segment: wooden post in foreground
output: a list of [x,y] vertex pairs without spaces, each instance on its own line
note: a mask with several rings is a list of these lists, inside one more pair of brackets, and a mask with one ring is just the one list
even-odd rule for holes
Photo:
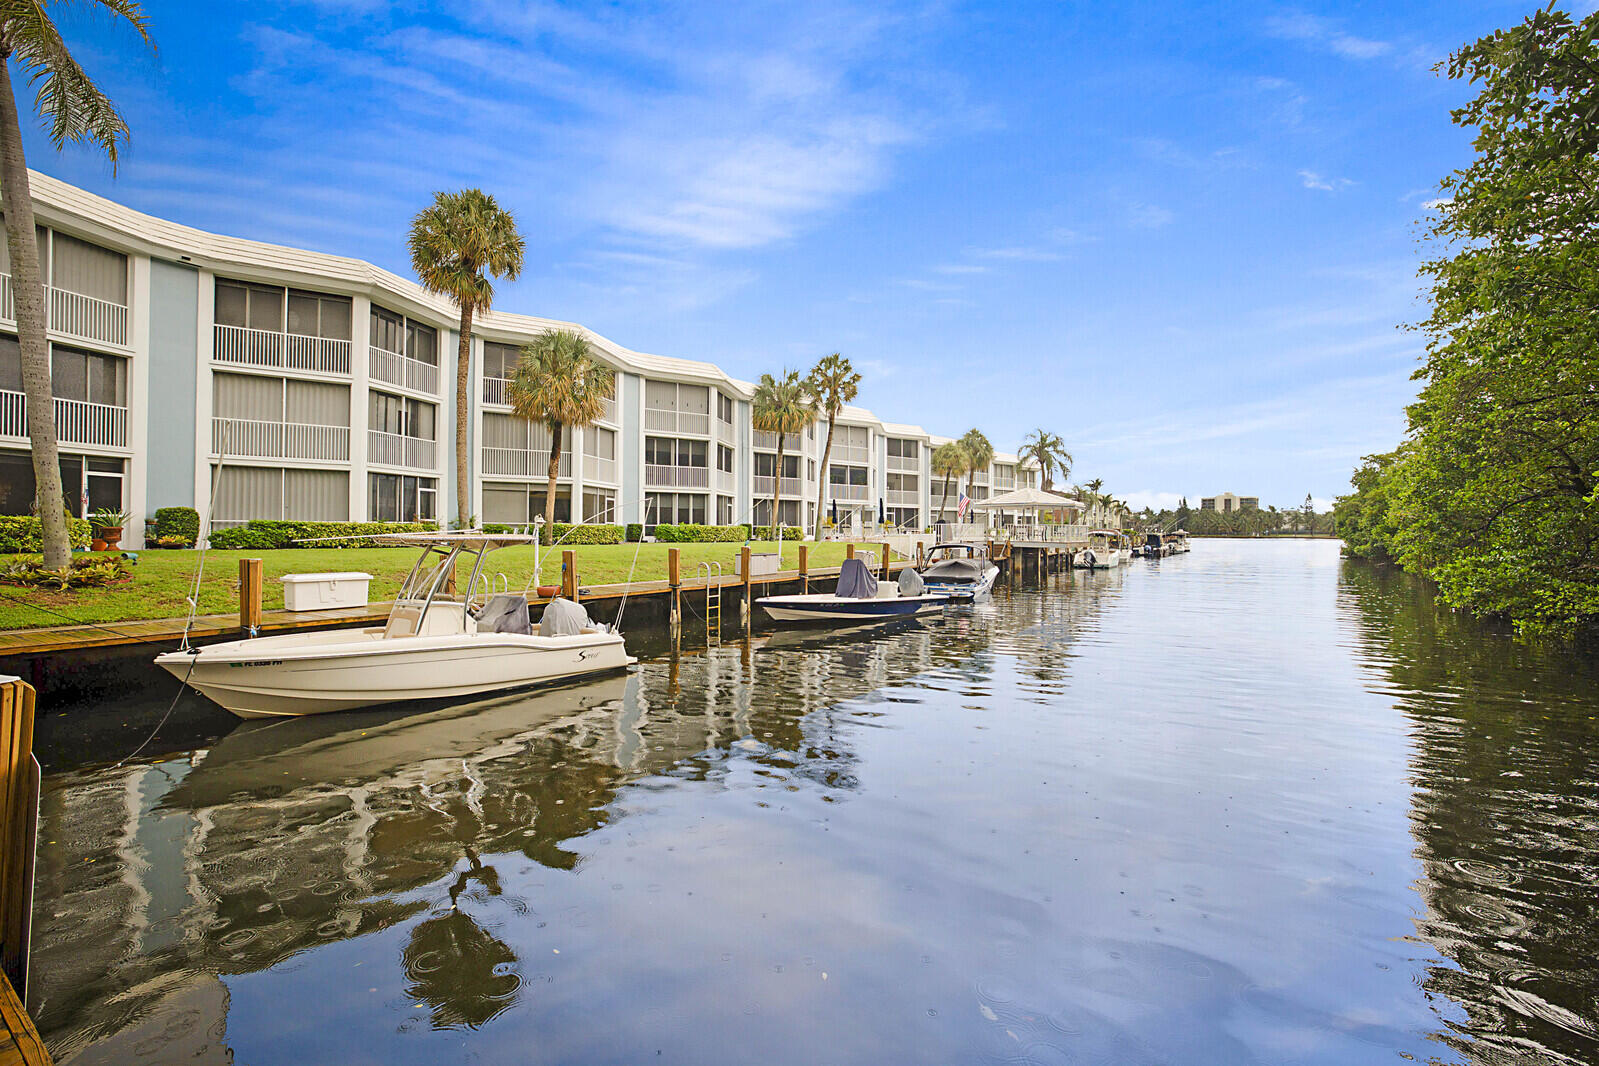
[[258,630],[262,622],[263,574],[263,560],[258,558],[246,558],[239,561],[239,623],[242,630]]
[[681,621],[681,569],[680,548],[673,547],[668,550],[668,583],[670,588],[669,629],[674,634],[679,632]]
[[751,567],[751,549],[747,544],[740,549],[740,566],[742,581],[741,611],[743,628],[748,631],[750,627],[753,609]]
[[[39,767],[31,752],[34,731],[35,693],[31,685],[16,677],[0,677],[0,963],[19,1000],[26,992],[40,781]],[[22,1034],[9,1025],[20,1039]],[[43,1057],[31,1061],[49,1061]]]
[[855,559],[855,547],[852,541],[846,544],[846,559]]
[[801,544],[798,550],[798,571],[803,593],[808,593],[808,546]]
[[575,603],[579,601],[578,584],[576,565],[576,554],[574,550],[567,549],[562,552],[562,595]]
[[886,542],[882,546],[883,551],[882,568],[882,576],[885,581],[891,576],[890,568],[892,549],[891,545]]
[[922,568],[925,564],[926,552],[924,542],[918,541],[916,551],[916,565],[918,569]]

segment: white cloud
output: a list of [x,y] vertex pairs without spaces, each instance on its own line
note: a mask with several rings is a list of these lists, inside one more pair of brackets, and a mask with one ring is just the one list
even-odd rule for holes
[[1021,246],[1010,246],[1006,247],[968,249],[968,254],[979,258],[1000,260],[1042,262],[1055,261],[1062,258],[1060,253],[1041,248]]
[[1266,34],[1282,39],[1303,41],[1346,58],[1361,60],[1375,59],[1389,54],[1395,49],[1391,42],[1355,36],[1342,31],[1334,21],[1302,12],[1269,17],[1265,24]]
[[[1142,490],[1122,494],[1121,498],[1136,512],[1147,508],[1157,511],[1175,509],[1184,497],[1181,493]],[[1190,500],[1191,505],[1196,501]]]
[[1326,178],[1314,171],[1302,169],[1298,173],[1304,187],[1308,189],[1333,192],[1352,186],[1354,182],[1350,179],[1344,178]]
[[949,275],[963,275],[989,273],[992,268],[986,265],[974,264],[951,263],[938,265],[933,268],[934,272]]
[[1171,223],[1175,218],[1174,212],[1157,205],[1136,202],[1128,205],[1128,223],[1134,227],[1152,229],[1161,228]]

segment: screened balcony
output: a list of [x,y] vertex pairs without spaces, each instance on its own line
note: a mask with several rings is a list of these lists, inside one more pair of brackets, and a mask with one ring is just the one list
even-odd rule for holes
[[[127,445],[127,407],[68,399],[54,398],[54,408],[57,440],[62,443],[122,448]],[[0,436],[26,440],[29,432],[27,396],[20,391],[0,390]]]

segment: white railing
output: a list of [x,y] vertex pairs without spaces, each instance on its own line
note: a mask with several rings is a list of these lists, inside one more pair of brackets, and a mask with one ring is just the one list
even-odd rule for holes
[[870,487],[866,485],[842,484],[830,484],[828,488],[829,498],[841,501],[855,502],[868,500],[870,496]]
[[326,461],[349,461],[350,429],[346,426],[222,418],[213,418],[212,452],[227,457],[287,458]]
[[[753,494],[756,499],[770,498],[774,490],[774,478],[769,476],[754,476],[753,481]],[[781,479],[780,496],[801,497],[805,496],[805,487],[802,479],[785,477]]]
[[250,366],[282,368],[321,373],[348,375],[351,370],[351,341],[225,325],[216,323],[213,359],[219,362]]
[[905,457],[890,454],[887,458],[887,467],[889,471],[920,473],[920,456]]
[[886,502],[888,506],[902,507],[906,506],[919,507],[921,500],[920,493],[915,490],[889,490],[886,494]]
[[648,432],[686,433],[709,436],[710,430],[710,413],[698,413],[645,407],[645,427]]
[[709,487],[709,467],[701,467],[658,465],[645,465],[645,485],[653,487],[676,488],[698,488],[703,489]]
[[1016,489],[1016,483],[1014,478],[999,477],[994,486],[996,492],[1007,492]]
[[583,467],[585,482],[593,481],[613,484],[617,484],[617,465],[615,459],[606,459],[595,456],[585,455]]
[[436,469],[436,441],[373,430],[368,431],[368,461],[372,463],[432,471]]
[[373,379],[436,396],[438,385],[438,366],[372,345],[369,349],[369,373]]
[[[128,343],[129,310],[126,305],[103,300],[62,289],[45,286],[49,317],[48,328],[54,332],[125,347]],[[14,288],[10,274],[0,274],[0,319],[15,322]]]
[[[752,444],[755,449],[771,451],[775,451],[777,447],[777,433],[756,430],[752,436]],[[799,434],[792,433],[784,435],[784,454],[800,454],[803,450],[803,441]]]
[[[484,473],[490,475],[529,476],[547,476],[549,461],[549,451],[512,448],[483,447],[483,461]],[[558,466],[558,478],[571,478],[571,451],[562,451]]]
[[732,472],[718,469],[716,476],[716,487],[719,491],[727,493],[734,493],[736,488],[735,481],[735,476]]
[[508,387],[510,379],[498,377],[485,376],[482,380],[483,384],[482,403],[503,406],[509,406]]
[[598,421],[614,425],[620,425],[617,418],[617,406],[615,398],[608,398],[601,401],[601,412]]
[[870,450],[867,446],[842,445],[835,441],[829,460],[829,464],[834,463],[857,465],[869,465],[871,461]]
[[[127,411],[125,407],[59,398],[54,398],[56,437],[59,442],[125,448],[127,439]],[[25,393],[9,390],[0,390],[0,436],[26,439],[29,433],[27,399]]]

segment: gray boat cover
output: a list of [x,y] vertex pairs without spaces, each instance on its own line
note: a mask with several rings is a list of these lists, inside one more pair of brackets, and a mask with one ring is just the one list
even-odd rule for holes
[[577,635],[584,629],[592,627],[593,623],[581,605],[565,598],[556,598],[546,606],[540,620],[539,635],[545,637]]
[[841,598],[864,599],[877,597],[878,581],[861,559],[846,559],[843,563],[835,595]]
[[898,579],[898,589],[901,596],[918,596],[924,594],[924,583],[921,575],[909,566],[902,570]]
[[983,573],[983,566],[978,560],[954,559],[938,563],[928,568],[923,575],[924,579],[946,582],[975,582],[981,580]]
[[476,619],[479,632],[488,632],[530,635],[532,631],[527,600],[523,595],[497,594],[491,597]]

